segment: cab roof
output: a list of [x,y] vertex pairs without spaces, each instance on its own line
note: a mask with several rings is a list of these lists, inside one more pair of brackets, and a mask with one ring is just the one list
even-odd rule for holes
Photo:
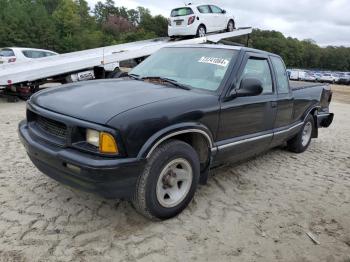
[[268,55],[278,56],[276,54],[261,50],[257,49],[239,46],[235,46],[220,44],[178,44],[180,45],[175,45],[168,47],[164,47],[167,48],[178,48],[176,47],[183,48],[202,48],[221,49],[225,49],[241,51],[248,52],[263,54]]

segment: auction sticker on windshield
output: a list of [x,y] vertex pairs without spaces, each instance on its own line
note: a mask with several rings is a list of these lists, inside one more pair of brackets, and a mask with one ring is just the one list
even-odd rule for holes
[[229,64],[229,60],[221,58],[209,57],[207,57],[203,56],[203,58],[202,56],[198,62],[200,63],[204,63],[217,65],[225,67]]

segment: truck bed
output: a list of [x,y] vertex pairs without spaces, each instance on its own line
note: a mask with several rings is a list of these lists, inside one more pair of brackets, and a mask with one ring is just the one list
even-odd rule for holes
[[290,81],[290,86],[293,92],[293,95],[296,103],[304,101],[308,101],[311,103],[307,103],[305,108],[298,108],[302,110],[296,114],[302,113],[308,110],[308,107],[316,102],[320,108],[319,110],[323,112],[329,112],[329,104],[332,98],[332,93],[330,84],[319,83],[301,82]]
[[329,85],[330,84],[318,83],[311,82],[295,81],[290,81],[290,86],[292,90],[298,90],[303,89],[310,88],[318,86],[324,86],[324,87]]

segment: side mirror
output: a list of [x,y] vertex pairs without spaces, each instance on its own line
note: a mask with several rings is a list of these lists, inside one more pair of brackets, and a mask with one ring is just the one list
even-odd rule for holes
[[230,96],[231,98],[236,97],[240,97],[257,96],[263,93],[263,85],[261,81],[255,78],[245,78],[241,81],[240,86],[241,87],[237,90],[238,89],[233,89],[230,94]]
[[226,10],[222,10],[222,13],[225,14],[227,13]]

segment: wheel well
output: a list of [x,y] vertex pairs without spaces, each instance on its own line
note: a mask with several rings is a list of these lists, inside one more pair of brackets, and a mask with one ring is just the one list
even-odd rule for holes
[[201,171],[205,170],[208,166],[210,159],[211,150],[210,146],[210,142],[209,142],[207,137],[200,133],[192,132],[188,132],[190,133],[177,134],[179,135],[172,136],[162,142],[161,144],[169,140],[170,139],[179,140],[184,142],[192,146],[197,153],[200,161]]
[[207,29],[205,25],[206,24],[201,23],[198,27],[197,31],[199,28],[199,27],[203,26],[207,32]]

